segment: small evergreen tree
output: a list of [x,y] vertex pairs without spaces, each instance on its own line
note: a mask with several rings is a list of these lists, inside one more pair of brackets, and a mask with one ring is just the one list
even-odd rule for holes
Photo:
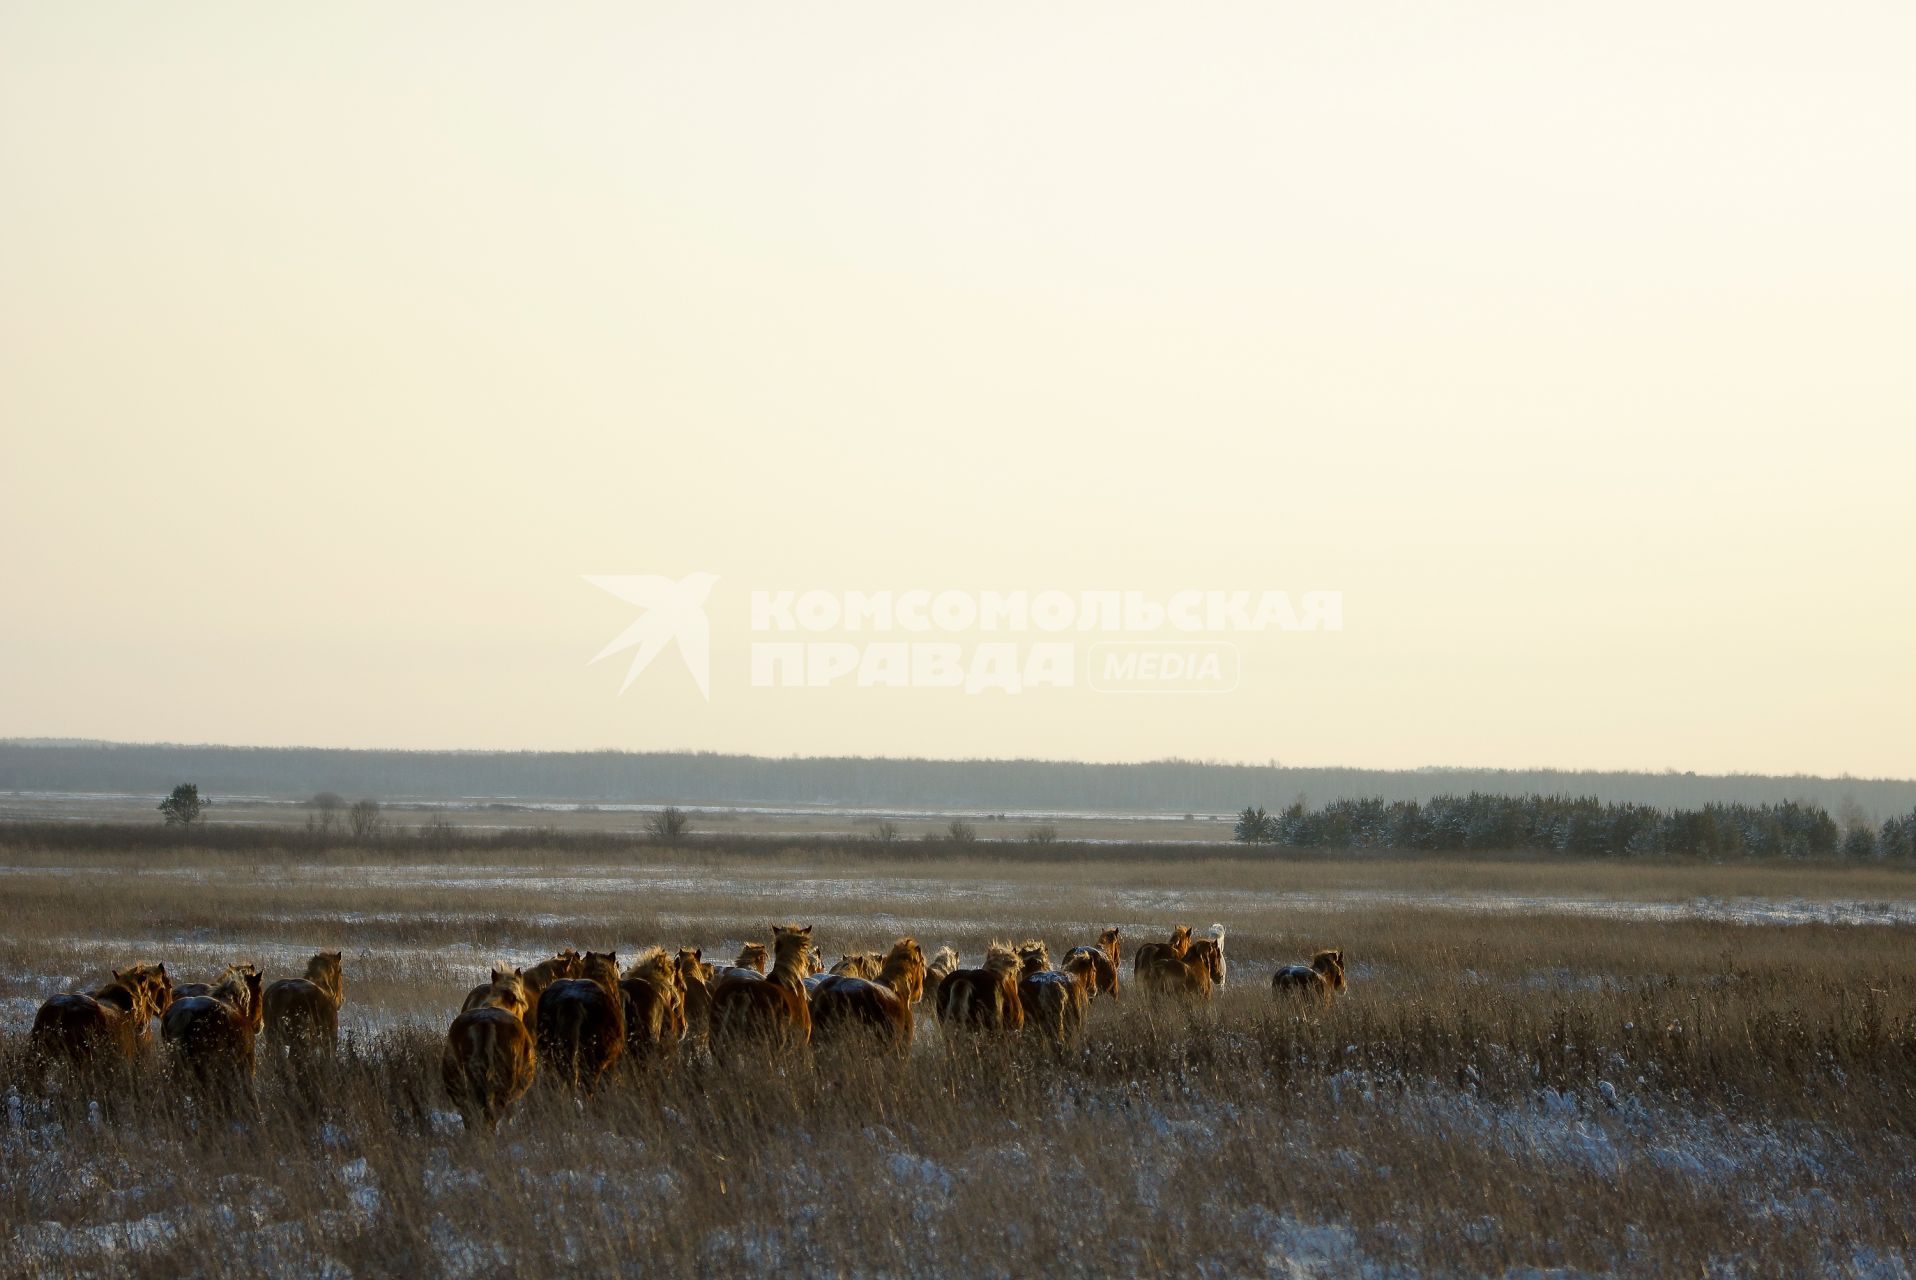
[[186,828],[203,819],[203,810],[212,803],[201,798],[196,784],[183,783],[176,786],[172,791],[157,807],[168,826],[176,825]]

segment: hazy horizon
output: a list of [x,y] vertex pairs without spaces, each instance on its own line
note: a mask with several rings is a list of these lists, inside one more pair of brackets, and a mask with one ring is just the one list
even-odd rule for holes
[[[1909,778],[1916,707],[1916,502],[1916,165],[1916,9],[1862,6],[1838,22],[1782,4],[1576,8],[1053,5],[1036,11],[587,5],[560,13],[445,6],[0,6],[0,593],[0,736],[398,749],[715,751],[762,755],[1331,762],[1356,768],[1546,768]],[[1340,627],[1179,633],[1229,663],[1209,692],[1092,688],[1096,644],[1132,644],[1133,631],[1090,626],[1009,638],[1075,643],[1076,683],[1021,691],[752,684],[761,640],[863,645],[870,633],[754,629],[752,592],[1136,595],[1160,604],[1181,592],[1338,594]],[[653,607],[589,577],[674,579],[676,636],[621,694],[633,648],[591,661]],[[929,637],[975,647],[1005,636],[960,627]],[[709,632],[709,679],[682,655]]]

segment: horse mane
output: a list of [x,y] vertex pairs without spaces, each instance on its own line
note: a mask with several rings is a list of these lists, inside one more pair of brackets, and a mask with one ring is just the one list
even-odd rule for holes
[[522,1014],[528,1004],[522,972],[510,966],[493,967],[490,974],[491,984],[484,998],[477,1007],[498,1007],[517,1015]]
[[927,965],[927,974],[935,974],[941,977],[955,971],[960,965],[961,961],[958,952],[951,945],[947,944],[940,947]]
[[1181,924],[1174,927],[1167,945],[1174,955],[1182,956],[1187,952],[1191,944],[1192,932],[1190,926]]
[[767,968],[768,950],[763,942],[747,942],[742,945],[735,963],[735,967],[756,969],[762,975]]
[[773,926],[773,972],[785,971],[796,984],[807,974],[806,961],[812,950],[812,927],[789,924]]
[[1341,992],[1346,989],[1346,979],[1341,949],[1324,949],[1313,954],[1309,967],[1319,973],[1325,975],[1334,989]]
[[605,953],[588,952],[582,961],[580,977],[586,980],[595,982],[615,993],[619,977],[616,950]]
[[680,979],[680,972],[674,957],[661,946],[650,946],[642,950],[624,974],[627,979],[640,979],[659,985],[671,985]]
[[914,1004],[922,997],[927,969],[922,949],[915,939],[909,936],[902,936],[895,941],[879,966],[874,980],[889,987],[909,1004]]
[[338,951],[322,952],[317,953],[307,962],[304,978],[333,998],[338,998],[343,989],[342,953]]
[[1025,975],[1050,969],[1050,962],[1047,944],[1043,940],[1029,939],[1017,947],[1017,954],[1021,964],[1022,971]]
[[1002,941],[993,941],[988,946],[982,969],[1004,975],[1015,975],[1021,968],[1020,957],[1010,943]]

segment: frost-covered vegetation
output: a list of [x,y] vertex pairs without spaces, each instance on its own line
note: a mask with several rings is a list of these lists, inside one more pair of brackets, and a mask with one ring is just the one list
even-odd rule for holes
[[[347,1044],[316,1095],[266,1066],[258,1123],[187,1104],[157,1058],[96,1099],[68,1085],[31,1089],[9,1069],[0,1126],[0,1273],[172,1275],[616,1274],[1099,1275],[1908,1275],[1916,1182],[1916,927],[1453,910],[1337,893],[1336,884],[1544,896],[1596,891],[1800,895],[1822,880],[1843,894],[1907,901],[1916,878],[1892,869],[1504,863],[1425,859],[1401,864],[1166,862],[909,865],[715,855],[672,874],[679,851],[655,850],[643,882],[628,862],[567,862],[543,851],[455,850],[471,866],[398,864],[360,850],[319,857],[175,852],[51,859],[11,848],[0,965],[12,1001],[94,981],[107,958],[175,958],[184,978],[222,959],[254,959],[280,977],[322,945],[345,950]],[[1029,1045],[954,1052],[927,1016],[909,1063],[852,1055],[726,1075],[701,1062],[619,1081],[582,1108],[539,1088],[495,1139],[465,1134],[439,1089],[437,1047],[465,989],[494,956],[526,961],[561,944],[630,950],[654,940],[726,953],[788,908],[814,924],[828,956],[909,932],[976,957],[990,936],[1037,934],[1062,947],[1116,922],[1132,947],[1180,920],[1230,922],[1230,980],[1212,1007],[1196,1012],[1125,998],[1093,1004],[1083,1051],[1059,1061]],[[1324,1012],[1272,1001],[1271,970],[1324,944],[1343,947],[1352,991]],[[1319,895],[1306,906],[1277,892],[1288,882]],[[9,1029],[0,1045],[11,1069],[23,1038]]]

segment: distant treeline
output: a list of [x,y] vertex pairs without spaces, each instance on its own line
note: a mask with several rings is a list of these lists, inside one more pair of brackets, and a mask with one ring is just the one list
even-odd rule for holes
[[1774,806],[1794,801],[1874,823],[1916,809],[1916,781],[1778,776],[1530,770],[1437,769],[1398,771],[1221,764],[1179,760],[1132,764],[1101,764],[1030,760],[943,760],[842,757],[776,758],[700,753],[403,751],[76,743],[0,740],[0,791],[114,792],[160,796],[182,781],[196,782],[205,795],[304,799],[322,791],[383,800],[481,798],[602,803],[884,806],[938,810],[1230,813],[1256,795],[1281,805],[1353,797],[1422,803],[1461,792],[1522,797],[1533,793],[1586,796],[1600,802],[1674,809],[1730,804]]
[[1879,828],[1860,819],[1842,826],[1823,807],[1790,800],[1777,804],[1716,803],[1666,810],[1642,804],[1546,794],[1507,796],[1475,792],[1464,795],[1441,795],[1425,801],[1339,800],[1314,809],[1297,802],[1274,814],[1256,805],[1240,812],[1235,832],[1238,841],[1303,849],[1349,850],[1553,852],[1581,856],[1637,857],[1667,855],[1744,858],[1794,857],[1916,860],[1916,811],[1884,821]]

